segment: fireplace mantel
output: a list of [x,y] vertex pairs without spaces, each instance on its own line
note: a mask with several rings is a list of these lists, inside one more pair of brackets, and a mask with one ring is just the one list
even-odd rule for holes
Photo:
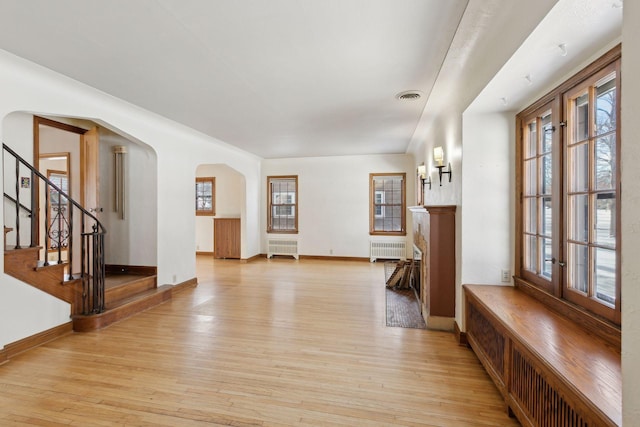
[[428,328],[442,330],[453,330],[455,317],[455,216],[456,206],[417,206],[408,208],[412,212],[413,230],[413,243],[422,253],[422,261],[420,265],[421,284],[420,294],[422,314]]

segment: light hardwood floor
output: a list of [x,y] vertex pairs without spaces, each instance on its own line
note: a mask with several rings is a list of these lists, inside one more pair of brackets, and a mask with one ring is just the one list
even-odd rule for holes
[[71,334],[18,356],[0,367],[0,425],[126,425],[179,426],[202,425],[266,426],[303,425],[318,426],[514,426],[519,424],[508,417],[499,394],[471,350],[457,345],[452,333],[385,327],[384,274],[382,263],[311,260],[262,259],[248,264],[199,256],[197,262],[199,286],[174,295],[173,300],[97,332]]

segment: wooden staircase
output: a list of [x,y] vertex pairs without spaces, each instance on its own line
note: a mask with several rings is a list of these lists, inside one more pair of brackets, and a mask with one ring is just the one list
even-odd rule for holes
[[171,299],[172,293],[172,285],[157,286],[157,278],[155,271],[119,269],[121,271],[108,271],[105,278],[105,310],[101,313],[82,315],[82,284],[80,279],[70,279],[65,273],[68,263],[52,263],[46,267],[39,259],[40,247],[19,249],[5,249],[5,273],[10,275],[70,304],[74,331],[81,332],[86,332],[100,329]]
[[65,273],[66,263],[56,263],[46,266],[39,260],[39,255],[40,247],[29,247],[20,249],[5,249],[4,258],[5,273],[10,275],[47,293],[66,302],[71,304],[71,315],[79,312],[82,299],[82,287],[79,279],[65,280]]
[[[14,277],[70,304],[74,331],[90,331],[102,328],[170,299],[172,294],[172,286],[157,286],[156,267],[130,266],[107,266],[105,260],[105,228],[95,215],[96,209],[87,210],[62,189],[61,181],[57,185],[3,142],[3,155],[6,167],[12,157],[15,162],[15,176],[10,168],[5,168],[4,185],[4,201],[15,208],[13,223],[4,226],[5,273]],[[49,249],[57,256],[57,262],[41,262],[39,242],[45,242],[44,259],[50,255]],[[31,186],[20,187],[25,174],[30,174]],[[44,196],[44,215],[39,214],[39,199]],[[7,185],[7,178],[14,181],[14,185]],[[7,236],[11,237],[12,245],[7,244]],[[20,191],[29,188],[27,195]]]
[[101,313],[90,315],[73,315],[73,325],[74,331],[85,332],[103,328],[111,324],[163,303],[172,297],[172,285],[157,286],[157,275],[141,273],[139,274],[113,273],[106,274],[105,287],[105,310]]

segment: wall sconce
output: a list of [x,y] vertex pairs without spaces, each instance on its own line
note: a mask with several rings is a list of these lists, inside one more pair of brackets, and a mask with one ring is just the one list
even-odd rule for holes
[[424,192],[424,188],[428,183],[430,191],[431,189],[431,184],[432,184],[430,175],[427,178],[426,167],[423,162],[423,164],[419,165],[418,168],[418,174],[421,180],[423,186],[423,190]]
[[444,166],[443,162],[444,158],[444,152],[442,146],[436,146],[433,151],[433,155],[436,168],[438,168],[440,186],[442,186],[442,174],[449,174],[449,182],[451,182],[452,173],[452,169],[450,163],[448,163],[448,170],[443,170]]

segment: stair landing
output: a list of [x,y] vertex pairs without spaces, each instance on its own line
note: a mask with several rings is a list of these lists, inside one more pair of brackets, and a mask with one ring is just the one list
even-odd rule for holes
[[73,330],[79,332],[86,332],[104,328],[112,324],[167,301],[172,297],[172,285],[157,286],[157,280],[155,275],[124,274],[108,274],[105,278],[105,312],[91,315],[73,315]]

